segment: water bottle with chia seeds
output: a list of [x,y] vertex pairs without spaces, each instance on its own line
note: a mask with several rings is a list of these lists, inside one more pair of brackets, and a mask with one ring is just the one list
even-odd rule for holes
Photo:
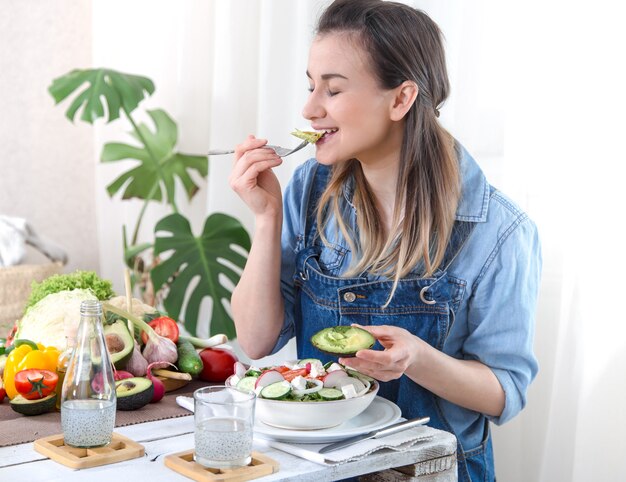
[[100,302],[95,300],[81,302],[81,318],[77,334],[75,347],[66,370],[62,388],[61,403],[61,421],[65,445],[84,448],[105,446],[110,443],[115,422],[116,400],[115,383],[102,325],[102,308]]

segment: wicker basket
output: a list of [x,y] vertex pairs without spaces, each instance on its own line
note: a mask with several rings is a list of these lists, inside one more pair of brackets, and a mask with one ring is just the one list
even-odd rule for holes
[[26,303],[31,291],[31,285],[33,281],[39,282],[52,275],[62,273],[63,264],[60,262],[52,262],[54,263],[42,264],[19,265],[0,268],[0,337],[5,337],[17,319],[21,318]]

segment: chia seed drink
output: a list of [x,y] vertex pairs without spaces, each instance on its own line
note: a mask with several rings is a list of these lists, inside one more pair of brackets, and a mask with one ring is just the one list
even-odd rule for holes
[[224,468],[244,466],[250,464],[253,436],[253,429],[249,420],[232,417],[214,418],[204,420],[196,425],[195,432],[195,461],[204,466],[215,468]]
[[61,406],[61,421],[65,444],[71,446],[85,448],[105,446],[110,443],[115,422],[116,403],[107,400],[89,399],[82,400],[68,400],[63,402]]

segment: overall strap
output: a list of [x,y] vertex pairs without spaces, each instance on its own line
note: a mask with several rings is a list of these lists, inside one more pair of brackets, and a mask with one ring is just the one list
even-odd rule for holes
[[313,177],[310,185],[306,203],[306,212],[304,236],[305,247],[312,246],[317,234],[317,210],[318,202],[328,183],[331,173],[331,167],[317,163],[314,168]]

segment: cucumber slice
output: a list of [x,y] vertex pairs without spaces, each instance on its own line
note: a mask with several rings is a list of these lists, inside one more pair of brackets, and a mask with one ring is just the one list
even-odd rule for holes
[[320,364],[321,366],[321,360],[314,358],[306,358],[298,361],[298,365],[303,365],[307,363],[316,364]]
[[262,398],[271,399],[282,399],[288,396],[292,390],[290,382],[285,381],[281,381],[279,382],[273,383],[266,386],[262,389],[260,394]]
[[345,369],[349,375],[363,380],[363,379],[373,383],[374,380],[375,379],[371,377],[349,368]]
[[337,400],[345,398],[341,390],[338,390],[334,388],[322,388],[322,389],[317,392],[317,393],[322,399],[327,400]]
[[243,378],[236,384],[236,388],[242,391],[244,391],[249,392],[254,391],[255,385],[258,377],[251,376],[247,376]]

